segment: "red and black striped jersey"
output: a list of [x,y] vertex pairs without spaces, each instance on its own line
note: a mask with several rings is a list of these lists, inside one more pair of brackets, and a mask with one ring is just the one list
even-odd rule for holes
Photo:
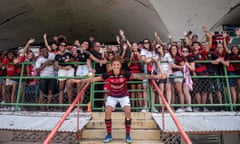
[[[197,75],[208,75],[207,67],[206,64],[202,63],[198,63],[200,62],[196,63],[195,64],[195,71]],[[207,52],[205,51],[201,51],[201,52],[196,53],[198,54],[194,54],[190,55],[190,56],[193,61],[197,61],[206,60],[206,58]]]
[[132,73],[130,72],[125,71],[121,70],[119,75],[114,75],[113,71],[109,71],[109,72],[103,74],[102,76],[103,80],[109,79],[108,80],[110,86],[110,89],[108,95],[114,97],[120,97],[129,96],[129,93],[127,87],[127,81],[132,79]]

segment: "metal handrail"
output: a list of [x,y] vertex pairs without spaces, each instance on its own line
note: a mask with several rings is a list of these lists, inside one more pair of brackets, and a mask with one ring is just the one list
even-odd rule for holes
[[[172,119],[177,127],[179,131],[182,136],[182,137],[186,144],[192,144],[191,140],[190,139],[179,122],[177,118],[171,108],[166,100],[162,94],[155,81],[153,79],[152,81],[153,85],[156,89],[163,103],[163,105],[165,105]],[[162,106],[163,110],[162,113],[164,119],[164,106]],[[164,125],[164,120],[163,122],[163,127]]]
[[81,96],[82,96],[89,85],[89,84],[88,82],[78,94],[74,101],[72,103],[64,114],[55,126],[47,137],[44,141],[44,143],[42,144],[49,144],[54,136],[57,132],[58,130],[66,119],[69,114],[72,110],[77,102],[80,100]]

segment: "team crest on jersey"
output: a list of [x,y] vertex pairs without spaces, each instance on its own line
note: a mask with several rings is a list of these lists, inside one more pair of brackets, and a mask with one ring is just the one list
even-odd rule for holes
[[208,54],[208,58],[211,58],[211,54]]
[[198,57],[198,59],[202,59],[202,55],[199,54]]

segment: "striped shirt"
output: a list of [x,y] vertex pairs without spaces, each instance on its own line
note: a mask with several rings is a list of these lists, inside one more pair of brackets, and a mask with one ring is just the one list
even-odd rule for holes
[[110,85],[110,89],[108,95],[114,97],[120,97],[129,96],[129,93],[127,87],[127,81],[132,79],[132,73],[130,72],[124,71],[122,69],[119,75],[114,75],[113,71],[108,71],[110,72],[105,73],[102,75],[102,79],[104,80],[108,79],[108,81]]

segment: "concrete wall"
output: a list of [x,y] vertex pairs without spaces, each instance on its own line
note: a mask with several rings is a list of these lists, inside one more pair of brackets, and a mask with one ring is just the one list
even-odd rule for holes
[[201,27],[204,25],[208,27],[208,28],[212,28],[220,30],[221,29],[221,25],[219,22],[218,26],[214,25],[229,12],[231,8],[238,4],[239,4],[239,0],[178,0],[176,4],[176,0],[150,0],[156,10],[166,26],[170,33],[173,35],[175,39],[180,39],[183,35],[184,31],[192,30],[193,32],[194,33],[201,34],[202,37]]
[[239,144],[240,142],[240,134],[224,134],[223,137],[223,144]]

